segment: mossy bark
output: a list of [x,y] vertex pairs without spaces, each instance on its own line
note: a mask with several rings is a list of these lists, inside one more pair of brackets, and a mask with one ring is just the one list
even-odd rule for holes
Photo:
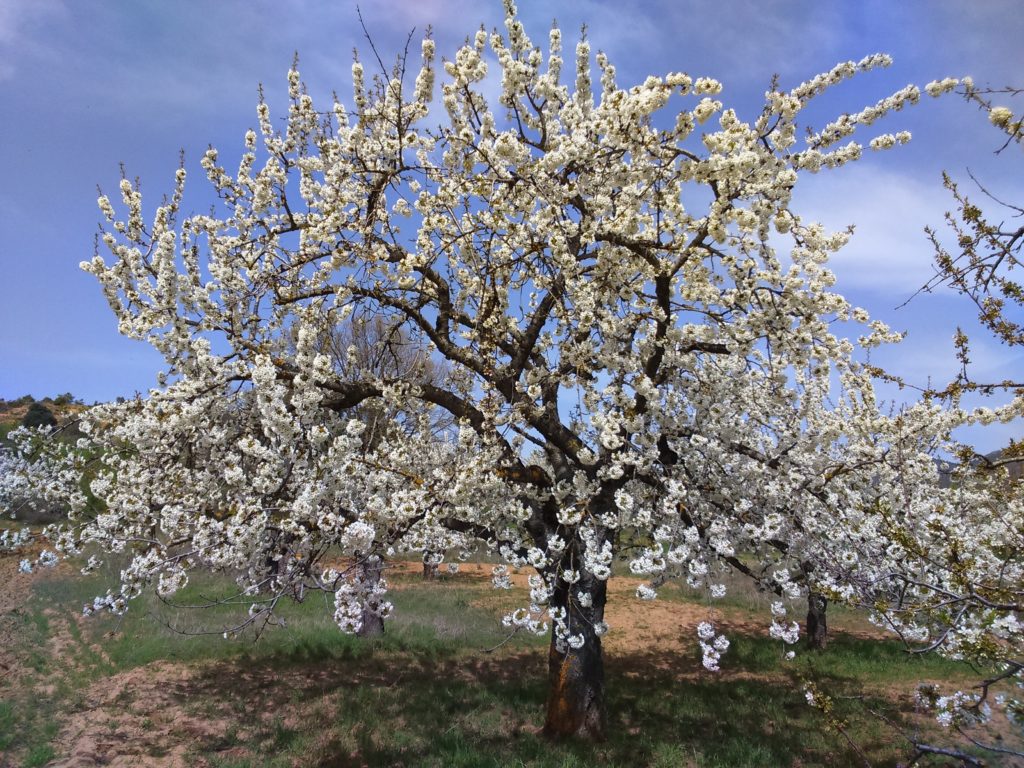
[[[375,599],[371,598],[363,605],[361,627],[357,635],[361,637],[372,637],[384,635],[384,620],[378,611]],[[358,577],[370,590],[380,582],[384,568],[384,562],[379,556],[371,556],[360,562]]]
[[[595,631],[595,625],[603,620],[606,597],[606,583],[585,575],[580,581],[570,587],[562,582],[552,598],[553,606],[566,609],[571,635],[583,635],[584,641],[581,647],[574,648],[556,638],[553,627],[549,656],[549,684],[546,720],[544,730],[546,736],[557,739],[576,737],[592,741],[603,741],[606,733],[605,685],[601,638]],[[591,594],[591,606],[580,605],[577,595],[581,592]]]
[[826,648],[828,640],[827,619],[827,607],[828,601],[826,597],[820,593],[812,591],[808,594],[808,609],[806,627],[807,644],[810,649],[817,650],[822,650]]

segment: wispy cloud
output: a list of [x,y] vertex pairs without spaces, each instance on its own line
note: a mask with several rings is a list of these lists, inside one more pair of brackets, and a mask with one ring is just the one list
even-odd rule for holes
[[0,5],[0,82],[14,78],[18,72],[21,65],[28,59],[37,57],[50,51],[45,34],[45,25],[67,17],[68,11],[64,0],[5,0]]
[[944,36],[942,43],[952,57],[969,62],[968,71],[953,74],[970,74],[982,84],[986,83],[994,86],[1015,85],[1020,88],[1024,65],[1021,43],[1024,38],[1024,15],[1019,0],[987,0],[966,4],[958,0],[936,0],[929,5],[930,16],[937,27],[955,29],[957,33]]
[[942,211],[950,207],[950,199],[940,184],[876,165],[864,164],[801,180],[796,205],[805,219],[818,221],[837,231],[854,224],[855,232],[849,243],[830,262],[843,287],[865,288],[894,297],[907,297],[927,282],[933,274],[931,246],[924,233],[925,226],[942,226]]
[[63,0],[6,0],[0,7],[0,45],[12,45],[22,40],[25,34],[40,22],[56,14],[63,14],[66,10]]

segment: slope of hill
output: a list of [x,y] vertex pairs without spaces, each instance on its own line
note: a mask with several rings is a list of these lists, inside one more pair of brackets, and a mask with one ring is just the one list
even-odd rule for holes
[[10,432],[21,425],[31,405],[36,402],[41,403],[53,414],[59,427],[66,427],[65,435],[69,437],[77,437],[81,434],[75,426],[75,420],[89,407],[69,393],[52,397],[46,397],[37,401],[30,394],[10,401],[0,397],[0,446],[7,444],[7,437]]

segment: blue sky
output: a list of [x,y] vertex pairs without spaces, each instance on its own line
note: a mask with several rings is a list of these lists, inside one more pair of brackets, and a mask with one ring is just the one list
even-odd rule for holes
[[[116,193],[120,162],[154,203],[171,186],[180,148],[185,150],[197,210],[204,208],[198,162],[208,143],[218,147],[229,168],[247,128],[254,127],[257,84],[264,83],[272,109],[282,114],[287,70],[296,51],[310,92],[323,103],[334,89],[347,100],[352,47],[370,59],[353,3],[318,0],[1,0],[0,10],[0,244],[0,398],[72,391],[91,403],[153,387],[160,360],[145,344],[120,338],[98,286],[76,266],[91,255],[98,219],[96,186]],[[1024,15],[1018,0],[947,1],[703,0],[626,4],[603,0],[522,1],[519,8],[532,38],[543,42],[553,17],[559,20],[569,51],[583,22],[594,49],[604,50],[617,67],[620,86],[673,70],[715,77],[725,83],[724,101],[752,119],[772,72],[789,88],[840,61],[882,50],[895,56],[895,66],[848,83],[827,95],[822,119],[860,108],[907,84],[969,74],[980,84],[1024,86]],[[949,200],[939,178],[944,168],[969,185],[967,167],[1005,199],[1024,201],[1024,175],[1019,150],[994,156],[1000,136],[977,110],[954,97],[924,102],[887,120],[877,132],[911,129],[915,140],[899,150],[871,154],[855,166],[801,181],[796,210],[836,228],[856,223],[856,236],[834,263],[840,292],[909,335],[905,343],[875,358],[915,383],[947,380],[955,369],[950,340],[957,323],[974,330],[972,304],[948,292],[922,296],[896,310],[931,274],[930,247],[921,231],[926,224],[940,225]],[[440,55],[448,55],[480,25],[500,26],[502,9],[498,0],[366,0],[361,10],[384,58],[398,52],[410,30],[433,26]],[[980,378],[1001,379],[1019,372],[1023,356],[975,333],[974,372]],[[1012,425],[971,435],[981,448],[992,448],[1018,431]]]

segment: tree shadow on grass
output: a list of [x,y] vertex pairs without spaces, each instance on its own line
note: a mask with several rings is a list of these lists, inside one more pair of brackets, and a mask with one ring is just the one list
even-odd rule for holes
[[[806,703],[796,676],[724,672],[716,675],[702,670],[696,657],[636,653],[607,659],[609,728],[608,741],[596,745],[573,740],[553,743],[541,736],[545,698],[545,655],[540,649],[487,655],[398,653],[383,647],[352,654],[260,659],[224,662],[209,667],[207,676],[193,682],[186,696],[208,700],[264,720],[290,712],[304,736],[288,742],[285,749],[252,745],[254,765],[298,757],[303,765],[336,766],[751,766],[837,766],[863,763],[837,733],[826,732],[821,716]],[[894,764],[900,745],[893,735],[863,728],[857,732],[862,747],[883,764]],[[839,716],[845,716],[855,698],[837,703]],[[850,694],[850,683],[836,680],[837,689]]]

